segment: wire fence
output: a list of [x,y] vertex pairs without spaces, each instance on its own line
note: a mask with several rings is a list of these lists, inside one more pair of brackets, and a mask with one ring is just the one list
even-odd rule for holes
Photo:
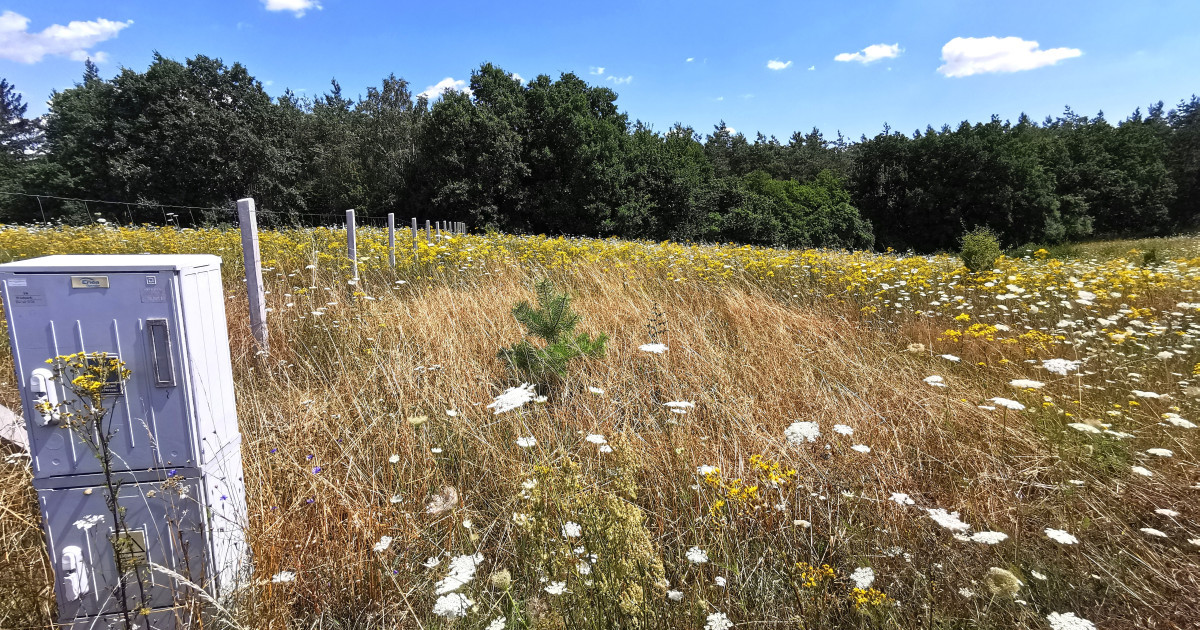
[[[0,223],[77,224],[106,224],[130,226],[148,225],[181,228],[237,224],[239,210],[235,207],[195,206],[137,201],[117,201],[4,191],[0,191],[0,196],[29,200],[29,207],[20,211],[0,212]],[[344,211],[304,212],[288,210],[259,209],[256,214],[264,227],[326,227],[346,229]],[[356,218],[359,227],[387,228],[387,215],[372,214],[364,216],[360,213]],[[451,232],[455,223],[466,224],[417,215],[419,226],[428,221],[435,232]]]

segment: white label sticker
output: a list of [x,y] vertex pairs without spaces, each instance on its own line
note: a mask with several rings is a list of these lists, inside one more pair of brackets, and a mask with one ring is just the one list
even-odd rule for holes
[[27,286],[27,279],[23,278],[11,278],[6,281],[7,286],[12,287],[22,287]]

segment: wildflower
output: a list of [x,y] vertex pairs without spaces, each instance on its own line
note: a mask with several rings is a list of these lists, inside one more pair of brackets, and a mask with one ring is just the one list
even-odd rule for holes
[[1166,508],[1160,508],[1155,510],[1155,513],[1171,518],[1177,517],[1181,514],[1174,510]]
[[817,437],[820,435],[818,423],[802,421],[792,423],[784,432],[786,437],[791,444],[801,444],[805,442],[815,442]]
[[440,557],[436,556],[433,556],[426,559],[428,560],[421,564],[426,568],[433,568],[439,565],[441,561]]
[[888,499],[902,506],[907,505],[914,505],[915,502],[911,499],[909,495],[905,493],[893,492]]
[[725,588],[727,583],[726,578],[721,576],[716,576],[718,577],[714,577],[714,584],[721,588]]
[[1168,458],[1173,456],[1173,451],[1168,449],[1160,448],[1151,448],[1144,451],[1148,454],[1160,457]]
[[474,603],[467,596],[457,593],[450,593],[440,596],[436,601],[432,611],[436,615],[449,619],[453,619],[465,616],[467,612]]
[[663,404],[663,406],[667,407],[672,411],[678,413],[686,413],[687,408],[695,408],[695,402],[685,401],[671,401]]
[[296,573],[292,571],[288,571],[284,570],[272,576],[271,581],[273,583],[288,583],[294,581],[296,578]]
[[660,343],[652,343],[648,344],[639,345],[639,350],[649,353],[661,354],[667,351],[668,347],[664,344]]
[[1154,399],[1161,398],[1163,395],[1153,392],[1137,390],[1132,390],[1132,394],[1137,397],[1141,398]]
[[598,445],[606,444],[607,441],[604,435],[600,434],[590,434],[586,436],[585,440],[590,443]]
[[1096,630],[1096,626],[1091,621],[1078,617],[1073,613],[1052,613],[1046,617],[1052,630]]
[[1144,476],[1149,477],[1153,476],[1153,472],[1141,466],[1132,466],[1131,471],[1137,474]]
[[390,463],[394,464],[399,462],[400,458],[398,454],[393,454],[388,459],[389,463]]
[[970,525],[960,520],[958,512],[948,512],[942,508],[935,508],[927,510],[931,518],[941,526],[952,531],[959,532],[966,532],[970,527]]
[[1036,579],[1044,581],[1047,579],[1047,576],[1035,570],[1030,570],[1030,575]]
[[931,375],[922,380],[927,384],[936,387],[947,387],[943,377],[938,375]]
[[715,612],[707,616],[706,623],[703,630],[728,630],[733,627],[733,624],[725,614],[720,612]]
[[550,595],[560,595],[566,591],[565,582],[559,581],[555,581],[546,586],[543,590]]
[[498,415],[505,412],[522,407],[527,402],[531,401],[535,396],[535,385],[525,383],[517,387],[510,388],[494,398],[493,402],[485,407],[494,409],[494,415]]
[[1016,379],[1009,382],[1011,386],[1024,389],[1035,389],[1044,387],[1044,383],[1035,380],[1023,379]]
[[432,447],[429,451],[433,454],[441,454],[443,451],[443,449],[439,447]]
[[694,564],[702,564],[708,562],[708,557],[707,553],[698,547],[694,546],[688,550],[686,557],[688,561]]
[[1056,358],[1042,361],[1042,368],[1052,373],[1065,376],[1070,372],[1077,370],[1081,362],[1064,359]]
[[430,514],[438,514],[452,509],[459,502],[459,497],[456,489],[451,486],[444,486],[439,492],[430,498],[425,511]]
[[1165,413],[1162,418],[1174,426],[1187,429],[1194,429],[1197,425],[1185,419],[1174,413]]
[[674,590],[669,590],[667,593],[667,597],[672,601],[681,601],[684,595],[682,591]]
[[478,553],[472,555],[460,555],[450,560],[447,576],[435,584],[435,593],[439,595],[456,591],[474,578],[477,566],[484,561],[482,554]]
[[487,626],[485,630],[504,630],[507,621],[505,616],[501,616],[496,618]]
[[582,536],[582,530],[580,524],[569,521],[564,523],[561,529],[563,537],[568,538],[576,538]]
[[970,541],[992,545],[1005,541],[1009,536],[1003,532],[989,531],[978,532],[970,536]]
[[599,452],[607,454],[613,452],[613,448],[608,444],[604,444],[599,447]]
[[841,435],[852,435],[854,432],[853,428],[843,424],[837,424],[832,427],[833,431]]
[[1046,528],[1044,531],[1047,537],[1061,544],[1068,545],[1076,544],[1080,541],[1076,537],[1064,530],[1050,528]]
[[501,591],[507,591],[512,585],[512,578],[511,573],[505,569],[496,572],[491,575],[489,579],[493,587]]
[[943,354],[938,356],[939,357],[952,362],[960,362],[961,360],[960,358],[954,355],[950,354]]
[[856,588],[862,589],[866,589],[871,587],[875,580],[875,574],[872,568],[868,567],[860,567],[855,569],[848,578],[854,583]]
[[1068,423],[1067,426],[1081,432],[1099,434],[1103,432],[1099,429],[1090,425],[1082,423]]
[[534,446],[537,444],[537,440],[533,437],[521,437],[516,440],[517,445],[523,448],[529,448]]
[[1009,409],[1019,411],[1023,410],[1027,407],[1020,402],[1009,399],[999,397],[995,397],[988,400],[999,406]]
[[1165,533],[1157,529],[1146,527],[1142,528],[1139,530],[1150,536],[1166,538],[1169,537]]
[[450,417],[456,417],[460,414],[457,410],[451,409],[447,409],[449,410],[445,410],[446,415]]
[[373,547],[374,552],[382,552],[387,550],[392,542],[393,538],[389,536],[384,535]]
[[998,567],[990,567],[987,575],[985,579],[985,583],[991,593],[995,596],[1001,596],[1014,597],[1019,591],[1023,583],[1016,575],[1009,571]]
[[605,390],[600,388],[594,387],[589,386],[588,389],[591,394],[599,396],[604,394]]

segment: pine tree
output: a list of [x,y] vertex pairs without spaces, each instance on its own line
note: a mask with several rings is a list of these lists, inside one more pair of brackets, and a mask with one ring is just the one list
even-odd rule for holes
[[[526,301],[519,302],[512,311],[513,316],[527,329],[526,338],[509,348],[502,348],[497,355],[509,364],[519,375],[537,380],[548,377],[557,378],[563,375],[569,362],[581,356],[598,357],[603,354],[608,337],[602,333],[593,340],[587,332],[571,337],[580,318],[570,307],[571,296],[558,292],[548,279],[543,279],[535,285],[538,304],[537,309]],[[529,341],[534,337],[542,340],[545,345],[539,348]]]

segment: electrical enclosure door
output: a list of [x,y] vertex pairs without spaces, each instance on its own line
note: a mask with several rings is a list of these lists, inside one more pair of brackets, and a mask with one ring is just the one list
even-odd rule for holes
[[[113,470],[124,471],[196,466],[197,453],[195,425],[189,421],[186,379],[181,349],[186,347],[177,306],[177,275],[169,271],[108,273],[98,276],[46,273],[21,274],[19,284],[7,281],[6,302],[14,328],[23,332],[13,345],[14,359],[22,386],[27,386],[33,369],[46,366],[46,359],[81,352],[103,352],[120,359],[132,373],[124,383],[107,386],[104,405],[110,411],[103,424],[112,431]],[[68,429],[59,426],[59,422],[45,419],[26,396],[25,416],[29,421],[30,448],[35,476],[40,478],[100,472],[100,463],[93,451]],[[62,383],[54,382],[59,401],[72,398]]]
[[106,505],[104,488],[100,485],[38,491],[43,514],[49,555],[55,567],[55,592],[61,621],[120,612],[119,578],[115,555],[119,549],[126,567],[141,576],[141,585],[131,572],[126,589],[128,605],[132,611],[141,602],[156,610],[195,597],[190,589],[150,565],[168,567],[199,585],[207,584],[204,574],[206,546],[203,523],[206,509],[202,502],[199,479],[176,478],[160,482],[129,483],[120,488],[118,504],[125,509],[125,519],[129,534],[113,544],[113,518]]

